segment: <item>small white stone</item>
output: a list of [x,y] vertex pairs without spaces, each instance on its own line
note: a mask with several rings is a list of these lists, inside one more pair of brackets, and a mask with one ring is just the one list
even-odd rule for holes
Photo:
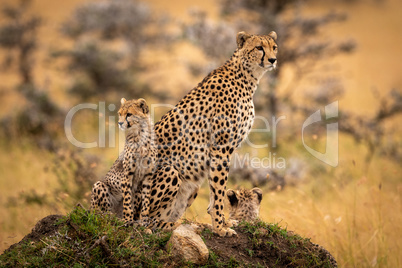
[[167,242],[167,247],[171,250],[172,254],[179,259],[192,262],[193,264],[203,265],[207,263],[209,256],[209,252],[207,247],[199,235],[195,231],[193,226],[186,224],[181,225],[173,231],[172,235],[168,243]]

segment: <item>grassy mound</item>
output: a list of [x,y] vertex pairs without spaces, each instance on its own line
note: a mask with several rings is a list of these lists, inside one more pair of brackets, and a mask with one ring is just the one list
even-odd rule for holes
[[[172,232],[156,232],[152,234],[146,234],[143,228],[127,227],[117,218],[112,215],[105,215],[89,212],[78,206],[67,216],[54,215],[48,216],[37,223],[33,230],[18,243],[6,250],[0,257],[0,266],[17,267],[87,267],[109,267],[113,266],[124,267],[142,266],[151,267],[175,267],[182,266],[191,267],[196,265],[178,260],[166,246]],[[206,267],[336,267],[336,262],[326,250],[295,234],[291,233],[275,224],[270,224],[259,221],[255,223],[242,223],[236,228],[237,236],[228,238],[222,238],[215,235],[207,228],[200,234],[210,251],[210,256]]]

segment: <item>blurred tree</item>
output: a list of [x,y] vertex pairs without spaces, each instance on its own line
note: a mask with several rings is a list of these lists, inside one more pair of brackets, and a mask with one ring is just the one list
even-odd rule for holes
[[392,89],[385,97],[381,97],[378,92],[373,92],[378,100],[378,107],[375,108],[375,113],[373,117],[359,116],[349,113],[343,112],[341,115],[341,122],[339,125],[339,130],[352,136],[356,142],[366,144],[369,149],[365,158],[367,164],[370,163],[376,151],[397,161],[400,162],[402,158],[402,153],[400,143],[401,142],[400,137],[388,138],[395,134],[394,130],[386,127],[386,123],[391,119],[401,115],[402,113],[402,95],[400,90]]
[[[21,0],[17,6],[5,6],[2,10],[3,22],[0,26],[0,48],[6,50],[2,68],[8,71],[15,71],[20,79],[19,84],[14,87],[23,98],[18,98],[15,109],[0,120],[1,130],[0,134],[4,135],[8,141],[16,140],[20,147],[21,138],[25,138],[40,149],[55,153],[53,170],[59,179],[59,185],[54,191],[53,199],[64,193],[71,197],[75,201],[85,199],[85,194],[97,177],[92,167],[97,165],[97,157],[89,155],[78,156],[76,150],[65,144],[61,139],[65,113],[49,96],[46,91],[41,90],[35,83],[34,74],[35,53],[39,47],[38,32],[42,19],[34,15],[30,15],[30,0]],[[27,204],[35,204],[53,206],[47,194],[39,194],[34,190],[19,194],[19,198]]]
[[62,25],[61,32],[75,43],[74,48],[53,53],[54,56],[62,56],[68,59],[67,71],[75,76],[69,92],[77,96],[82,100],[86,100],[91,97],[99,98],[99,95],[106,99],[108,93],[112,92],[116,94],[135,93],[142,96],[150,92],[150,88],[138,82],[137,75],[142,69],[140,58],[141,51],[146,47],[161,46],[168,38],[163,29],[166,18],[157,19],[152,16],[150,10],[146,4],[135,0],[108,0],[99,2],[86,3],[76,9],[71,17]]
[[130,72],[127,66],[122,67],[121,62],[124,58],[124,54],[110,49],[102,48],[98,42],[94,41],[77,43],[75,47],[70,50],[58,51],[53,53],[53,56],[62,57],[66,57],[70,60],[66,67],[67,71],[77,77],[69,89],[69,93],[79,96],[81,100],[87,100],[92,97],[101,95],[105,96],[110,91],[127,92],[133,84],[130,77]]
[[[302,16],[301,3],[306,1],[292,0],[260,0],[256,1],[238,0],[220,0],[222,20],[214,23],[203,13],[196,13],[193,22],[184,26],[185,35],[204,51],[206,55],[220,62],[235,50],[235,33],[242,30],[258,34],[265,34],[274,29],[279,35],[278,43],[280,51],[279,68],[274,72],[267,73],[269,77],[260,83],[261,90],[256,92],[255,103],[256,109],[274,116],[279,112],[278,99],[280,99],[279,103],[284,104],[291,99],[292,93],[296,90],[298,81],[312,72],[317,62],[325,58],[330,58],[337,54],[351,52],[355,46],[353,42],[349,40],[338,42],[331,42],[322,37],[322,29],[331,22],[338,22],[345,19],[346,15],[331,12],[314,18]],[[296,74],[296,81],[289,86],[292,90],[279,95],[277,91],[282,67],[287,65],[294,67]],[[331,83],[322,87],[327,93],[332,90]],[[284,19],[284,13],[291,11],[295,14]]]
[[13,65],[17,66],[19,77],[20,75],[21,84],[33,84],[33,64],[34,62],[33,55],[37,47],[37,30],[41,24],[41,18],[34,15],[28,15],[27,11],[31,2],[30,0],[21,0],[19,5],[15,7],[7,6],[2,9],[3,19],[6,20],[4,24],[0,26],[0,47],[8,51],[3,63],[3,68],[10,69]]
[[189,10],[193,20],[190,23],[182,25],[184,33],[183,36],[188,39],[203,50],[204,53],[212,60],[202,72],[214,70],[217,65],[228,59],[232,54],[236,46],[235,42],[233,42],[237,33],[234,27],[230,24],[223,21],[214,22],[208,18],[208,14],[206,12],[198,10]]
[[17,6],[5,6],[2,11],[4,22],[0,27],[0,48],[7,50],[3,62],[3,67],[9,71],[16,67],[16,72],[20,79],[20,83],[16,88],[23,98],[20,102],[25,104],[8,117],[2,119],[3,130],[10,138],[22,135],[30,135],[34,137],[38,145],[53,148],[53,139],[56,133],[53,129],[55,124],[60,121],[61,112],[58,106],[51,100],[46,92],[39,90],[34,81],[34,74],[35,53],[38,47],[38,42],[37,33],[42,21],[40,17],[29,14],[30,0],[21,0]]

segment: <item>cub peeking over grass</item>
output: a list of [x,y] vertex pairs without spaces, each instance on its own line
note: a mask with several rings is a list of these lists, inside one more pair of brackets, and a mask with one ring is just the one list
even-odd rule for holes
[[259,188],[254,188],[250,190],[245,189],[235,190],[229,189],[227,192],[227,197],[229,201],[229,219],[237,223],[243,220],[246,221],[253,221],[259,219],[259,214],[262,197],[262,190]]

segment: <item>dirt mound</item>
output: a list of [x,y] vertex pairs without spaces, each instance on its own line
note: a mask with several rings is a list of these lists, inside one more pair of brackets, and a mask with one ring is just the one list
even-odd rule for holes
[[237,236],[226,238],[215,236],[205,239],[206,246],[216,254],[221,262],[225,263],[261,265],[265,267],[317,267],[313,264],[322,263],[322,267],[337,267],[337,263],[330,253],[322,247],[289,232],[280,234],[275,234],[271,232],[267,232],[265,228],[260,228],[255,232],[252,233],[248,231],[248,227],[241,226],[235,228]]
[[[26,236],[18,243],[13,245],[0,256],[0,266],[18,267],[29,266],[41,266],[54,265],[58,267],[70,267],[76,264],[84,266],[109,265],[125,266],[129,267],[136,266],[176,267],[181,266],[196,266],[183,261],[179,261],[165,248],[172,232],[156,232],[148,235],[143,228],[127,227],[118,219],[112,215],[104,215],[92,213],[77,206],[68,216],[54,215],[47,216],[36,224],[31,233]],[[337,267],[336,262],[329,252],[319,246],[312,243],[307,239],[287,231],[276,224],[269,224],[261,221],[254,223],[242,223],[236,228],[237,236],[226,238],[222,238],[215,235],[207,228],[201,234],[209,250],[210,256],[206,266],[211,267],[319,267]]]
[[48,235],[52,235],[53,234],[58,230],[59,226],[55,224],[55,223],[64,216],[60,215],[49,215],[37,222],[33,229],[32,229],[31,233],[28,234],[19,242],[10,246],[5,252],[8,251],[12,250],[17,246],[24,243],[29,242],[36,242],[40,240],[42,238]]

